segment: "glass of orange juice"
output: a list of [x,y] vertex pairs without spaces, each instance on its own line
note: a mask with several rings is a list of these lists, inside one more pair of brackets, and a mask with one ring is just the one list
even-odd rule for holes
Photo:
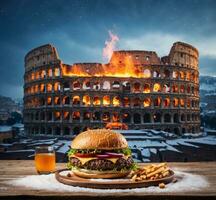
[[36,169],[39,174],[47,174],[51,173],[55,171],[55,163],[56,158],[54,148],[51,146],[37,146],[35,150],[35,165]]

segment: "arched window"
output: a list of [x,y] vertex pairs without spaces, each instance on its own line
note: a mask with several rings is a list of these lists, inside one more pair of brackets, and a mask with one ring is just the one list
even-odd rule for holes
[[90,96],[86,95],[84,95],[83,98],[83,103],[82,101],[83,105],[88,106],[89,106],[91,102],[90,101]]
[[72,117],[73,121],[80,121],[80,112],[79,111],[75,111],[72,113]]
[[161,92],[161,87],[159,83],[155,83],[153,87],[153,92]]
[[99,97],[97,96],[96,95],[93,99],[93,105],[97,106],[100,105],[101,102]]
[[60,127],[56,127],[54,131],[54,134],[57,135],[61,135],[61,128]]
[[67,81],[66,80],[63,84],[63,90],[65,91],[69,91],[70,89],[70,83]]
[[161,101],[160,97],[158,97],[154,99],[154,106],[160,106],[161,105]]
[[87,81],[84,81],[83,85],[83,89],[86,90],[90,90],[91,88],[91,86],[90,81],[86,80]]
[[120,87],[120,82],[116,81],[115,80],[112,84],[112,88],[115,89],[119,89]]
[[110,97],[107,95],[103,97],[103,105],[105,106],[109,106],[110,104]]
[[168,70],[164,70],[164,78],[170,78],[170,71]]
[[63,99],[63,105],[69,105],[70,104],[70,100],[69,96],[65,96]]
[[54,85],[54,91],[60,91],[60,83],[59,82],[55,82]]
[[131,117],[129,113],[123,113],[122,118],[123,123],[131,123]]
[[70,120],[70,113],[67,111],[66,110],[63,114],[63,119],[67,121]]
[[178,73],[177,71],[173,71],[172,77],[174,78],[172,79],[178,79],[179,74]]
[[185,89],[184,85],[181,85],[180,88],[180,92],[183,93],[184,93]]
[[95,82],[93,85],[93,89],[96,90],[100,90],[100,83],[99,82]]
[[47,105],[52,105],[52,97],[47,97]]
[[151,71],[148,69],[144,69],[143,74],[143,78],[150,78],[151,76]]
[[173,101],[173,105],[174,107],[178,107],[179,103],[178,99],[176,98],[174,98]]
[[150,113],[145,113],[143,117],[144,123],[151,123],[151,117]]
[[133,101],[133,106],[136,107],[140,107],[141,103],[140,98],[135,98]]
[[139,82],[135,82],[137,83],[134,83],[133,88],[133,92],[135,93],[139,93],[141,90],[141,86]]
[[154,122],[156,123],[160,123],[161,121],[161,114],[159,113],[155,113],[153,116]]
[[151,102],[150,98],[145,98],[143,102],[143,106],[146,107],[150,107],[151,106]]
[[169,98],[165,98],[164,101],[164,107],[169,107],[170,105],[170,99]]
[[173,118],[174,123],[178,123],[179,121],[179,117],[178,113],[175,113],[174,116],[174,120]]
[[128,92],[130,92],[130,87],[131,89],[130,84],[130,82],[126,81],[125,81],[122,83],[123,91]]
[[180,79],[184,80],[185,76],[184,72],[182,71],[180,71],[179,74]]
[[83,115],[83,120],[88,121],[89,121],[91,117],[91,113],[89,112],[84,112]]
[[74,83],[73,81],[73,90],[80,90],[81,89],[81,85],[79,81],[75,81]]
[[123,106],[126,107],[130,107],[130,99],[128,97],[124,97],[123,100]]
[[75,105],[80,105],[80,97],[78,96],[74,96],[72,100],[72,104]]
[[161,77],[161,75],[159,71],[155,70],[153,73],[153,77],[156,78],[157,78]]
[[119,122],[120,120],[120,118],[119,113],[115,112],[114,112],[112,116],[112,121],[115,122]]
[[100,117],[100,112],[94,112],[92,117],[93,121],[100,121],[101,120]]
[[110,82],[108,81],[104,81],[103,84],[103,90],[110,90],[111,86],[110,87]]
[[117,96],[116,95],[113,99],[113,106],[120,106],[121,102],[120,98]]
[[74,135],[78,135],[80,132],[80,127],[74,127],[73,132]]
[[185,121],[185,114],[181,114],[181,121]]
[[104,112],[102,116],[102,121],[105,122],[110,122],[110,113],[108,112]]
[[144,84],[143,94],[144,93],[150,93],[150,84]]
[[54,97],[54,104],[56,105],[60,105],[60,98],[58,97]]
[[55,111],[54,114],[54,120],[57,121],[61,119],[61,113],[59,111]]
[[141,124],[141,115],[139,113],[135,113],[133,117],[134,119],[134,123],[137,124]]
[[172,87],[172,91],[175,93],[179,92],[178,91],[178,85],[173,85]]
[[63,135],[70,135],[70,128],[68,127],[64,127],[63,131]]
[[167,123],[171,122],[171,115],[167,113],[167,114],[164,115],[164,122]]
[[183,107],[185,106],[185,102],[184,99],[181,98],[180,101],[180,106]]
[[163,86],[163,90],[165,93],[169,93],[170,91],[170,85],[168,84],[164,84]]

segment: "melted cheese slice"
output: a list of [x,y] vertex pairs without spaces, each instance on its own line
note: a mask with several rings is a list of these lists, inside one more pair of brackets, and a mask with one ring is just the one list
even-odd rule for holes
[[[73,157],[74,157],[79,159],[83,166],[86,162],[87,162],[91,160],[103,159],[108,160],[114,163],[115,164],[119,158],[100,158],[94,157],[84,158],[78,157],[74,155],[70,156]],[[129,159],[127,158],[131,156],[129,156],[124,156],[120,158]]]

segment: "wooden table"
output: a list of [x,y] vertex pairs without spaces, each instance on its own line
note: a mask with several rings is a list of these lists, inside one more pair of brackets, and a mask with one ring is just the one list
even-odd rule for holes
[[[142,196],[134,194],[134,196],[125,196],[124,193],[118,193],[114,196],[101,196],[101,194],[88,194],[61,192],[61,193],[53,191],[53,192],[39,190],[29,189],[18,187],[10,186],[3,184],[3,181],[10,179],[36,174],[34,166],[34,162],[30,160],[0,160],[0,199],[29,199],[84,199],[88,199],[88,200],[101,198],[102,199],[137,199],[135,200],[142,199],[179,199],[183,200],[188,199],[216,199],[216,162],[210,162],[178,163],[169,163],[169,167],[178,167],[180,170],[205,176],[209,182],[210,186],[200,191],[183,192],[183,193],[178,192],[174,193],[159,193],[142,195]],[[57,166],[58,169],[66,167],[64,163],[58,163]]]

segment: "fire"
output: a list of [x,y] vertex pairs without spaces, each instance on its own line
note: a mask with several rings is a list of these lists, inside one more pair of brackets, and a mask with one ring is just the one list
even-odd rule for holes
[[126,124],[118,122],[109,122],[111,123],[107,123],[106,128],[107,129],[124,130],[127,130],[128,128],[128,126]]
[[[115,51],[116,47],[116,44],[119,39],[117,35],[115,35],[110,31],[109,30],[110,40],[105,42],[105,47],[103,50],[103,57],[108,59],[110,63],[106,64],[96,63],[78,63],[71,65],[73,66],[62,64],[61,65],[62,76],[66,76],[73,77],[71,76],[86,77],[124,77],[129,78],[127,77],[142,78],[149,78],[151,77],[151,73],[147,66],[143,67],[142,65],[144,57],[145,56],[131,54],[130,51]],[[144,61],[148,63],[150,61]]]
[[116,44],[119,40],[118,36],[114,34],[110,31],[109,32],[110,40],[105,42],[105,48],[103,50],[103,55],[104,59],[110,60],[111,56],[112,56],[113,52],[116,48]]

